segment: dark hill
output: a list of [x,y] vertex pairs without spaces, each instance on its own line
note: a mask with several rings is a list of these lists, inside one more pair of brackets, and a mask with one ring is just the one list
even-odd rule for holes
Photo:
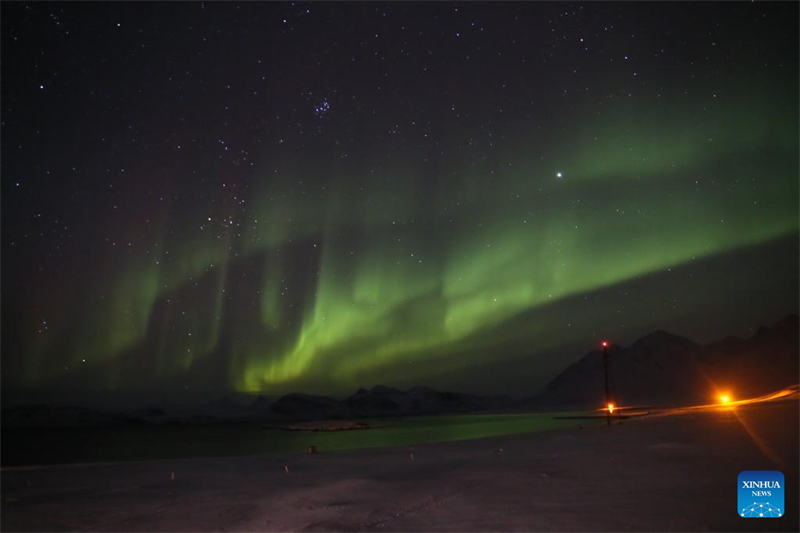
[[379,416],[391,414],[400,414],[404,415],[446,413],[483,410],[502,406],[503,400],[451,392],[440,392],[430,388],[420,386],[404,391],[381,386],[377,386],[368,391],[361,389],[343,402],[356,416]]
[[798,316],[790,315],[776,323],[772,328],[762,327],[751,337],[747,339],[726,338],[722,341],[707,345],[700,355],[701,362],[708,378],[709,383],[721,389],[735,390],[741,397],[752,397],[776,390],[798,382],[799,365],[798,360],[798,338],[800,334]]
[[272,412],[284,418],[294,420],[331,419],[348,418],[350,414],[344,405],[336,400],[328,397],[294,393],[280,397],[271,407]]
[[[614,346],[610,347],[610,365],[615,396],[620,405],[643,404],[653,402],[712,402],[718,391],[727,391],[739,398],[758,396],[798,382],[798,315],[791,315],[780,320],[773,328],[762,327],[749,339],[731,337],[703,346],[676,335],[660,330],[642,337],[628,347]],[[588,353],[553,379],[536,399],[537,403],[553,405],[600,406],[604,405],[604,391],[602,353],[599,349]]]
[[487,397],[451,392],[442,392],[426,387],[418,386],[405,391],[380,385],[368,389],[359,389],[356,393],[341,401],[326,397],[297,394],[289,394],[278,399],[271,407],[273,413],[283,418],[296,420],[329,419],[336,418],[398,416],[484,411],[492,409],[503,409],[514,404],[515,400],[509,397]]

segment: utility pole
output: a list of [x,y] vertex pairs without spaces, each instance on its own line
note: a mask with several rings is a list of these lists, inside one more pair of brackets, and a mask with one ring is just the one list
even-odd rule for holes
[[607,417],[607,425],[611,426],[611,416],[613,408],[613,403],[610,396],[609,383],[609,360],[610,356],[609,351],[609,345],[608,341],[604,340],[601,343],[603,351],[602,353],[604,370],[605,394]]

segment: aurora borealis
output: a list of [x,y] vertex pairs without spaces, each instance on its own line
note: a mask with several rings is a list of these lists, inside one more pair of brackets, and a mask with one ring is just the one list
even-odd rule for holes
[[626,342],[656,326],[704,340],[766,323],[798,308],[798,4],[344,3],[2,3],[2,372],[3,388],[124,391],[226,391],[279,394],[291,391],[337,394],[380,383],[401,386],[421,384],[470,391],[529,394],[605,336]]

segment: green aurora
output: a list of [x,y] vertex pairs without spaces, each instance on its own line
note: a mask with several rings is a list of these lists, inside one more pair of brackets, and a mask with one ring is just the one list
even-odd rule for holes
[[[478,156],[468,151],[459,164],[441,169],[437,192],[425,196],[418,171],[400,166],[383,177],[333,175],[332,187],[308,191],[289,173],[249,192],[239,223],[213,224],[222,209],[209,206],[211,223],[164,220],[155,250],[91,287],[87,294],[103,295],[85,311],[91,319],[67,324],[64,331],[52,326],[29,346],[34,364],[26,365],[25,380],[31,385],[59,378],[64,366],[79,369],[83,358],[99,366],[131,351],[156,349],[153,377],[157,380],[187,372],[204,359],[226,352],[227,372],[216,385],[244,392],[291,390],[295,382],[311,375],[344,387],[358,387],[360,377],[397,360],[451,358],[454,366],[461,341],[530,309],[734,249],[761,243],[798,232],[797,134],[783,109],[756,109],[751,116],[724,112],[733,104],[721,104],[700,124],[692,124],[690,113],[658,112],[645,105],[594,117],[574,135],[564,134],[550,140],[546,151],[532,144],[504,168],[487,175]],[[227,278],[231,264],[254,261],[255,290],[245,298],[254,319],[225,326],[226,296],[239,281]],[[73,347],[59,367],[35,364],[66,345]],[[108,365],[111,388],[123,386],[125,377]],[[558,336],[537,338],[533,350],[552,347]],[[48,314],[69,317],[67,305]],[[182,236],[170,243],[170,233]]]
[[[578,98],[545,117],[487,115],[477,108],[457,119],[446,114],[423,127],[410,117],[399,125],[415,140],[403,142],[356,133],[360,154],[344,157],[340,148],[322,138],[306,140],[301,153],[296,135],[248,153],[253,165],[226,179],[226,168],[245,164],[236,158],[200,169],[200,174],[223,176],[211,196],[204,187],[181,186],[181,176],[199,172],[191,156],[131,162],[116,187],[122,191],[112,213],[99,214],[83,228],[91,236],[49,260],[36,248],[18,253],[7,277],[20,283],[4,292],[4,356],[3,382],[20,388],[185,389],[278,393],[293,391],[339,392],[376,384],[440,384],[469,364],[491,373],[491,363],[524,356],[534,368],[539,354],[580,345],[584,352],[609,323],[538,322],[517,330],[510,349],[508,331],[525,316],[584,298],[708,260],[775,242],[798,235],[798,125],[797,80],[791,73],[732,86],[697,82],[688,89],[661,73],[654,89],[633,94],[610,78],[597,83],[616,89],[599,103]],[[622,340],[691,312],[687,308],[659,311],[659,317],[641,316],[633,305],[620,316]],[[556,360],[543,360],[543,379],[581,354],[569,352]],[[413,103],[398,102],[395,115],[413,117]],[[739,272],[736,284],[748,291],[750,273]],[[45,268],[56,261],[63,266],[57,277]],[[737,290],[730,284],[718,287],[720,294]]]

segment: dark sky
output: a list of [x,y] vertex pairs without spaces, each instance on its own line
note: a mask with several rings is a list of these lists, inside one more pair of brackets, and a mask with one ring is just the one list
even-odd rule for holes
[[473,392],[531,394],[604,337],[623,344],[657,327],[705,341],[774,321],[798,307],[798,3],[123,3],[2,3],[2,386],[27,391],[109,391],[121,394],[262,392],[271,395],[294,391],[339,395],[379,383],[398,386],[424,385]]

